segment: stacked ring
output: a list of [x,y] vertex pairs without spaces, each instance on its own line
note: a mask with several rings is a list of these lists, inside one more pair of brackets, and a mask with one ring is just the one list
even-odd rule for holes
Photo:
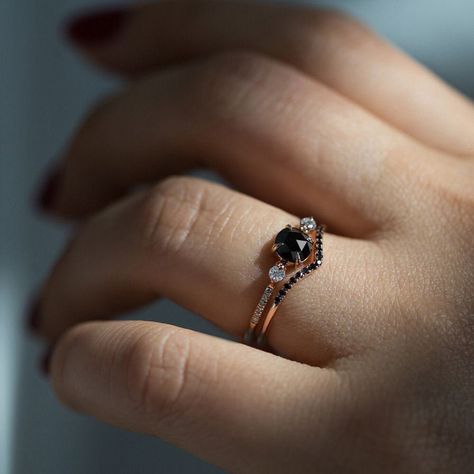
[[[265,346],[265,336],[272,320],[287,294],[297,282],[321,266],[323,259],[323,251],[322,242],[324,227],[317,224],[313,217],[306,217],[301,219],[299,227],[288,225],[278,233],[272,246],[272,250],[277,259],[277,263],[271,267],[268,273],[270,281],[267,285],[250,319],[249,327],[244,336],[244,342],[250,345],[259,346]],[[278,292],[266,314],[262,317],[275,290],[277,284],[281,284]],[[285,280],[288,270],[293,267],[296,271]]]

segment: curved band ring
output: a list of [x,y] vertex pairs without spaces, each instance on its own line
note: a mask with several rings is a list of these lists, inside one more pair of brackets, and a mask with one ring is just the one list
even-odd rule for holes
[[[322,240],[325,227],[317,224],[313,217],[306,217],[301,219],[299,227],[288,225],[277,234],[272,250],[278,261],[269,271],[269,277],[270,281],[266,287],[250,319],[249,327],[244,336],[244,343],[255,346],[264,346],[266,334],[270,324],[286,295],[296,283],[321,266],[323,259],[323,251]],[[265,310],[279,282],[281,285],[277,294],[267,312],[263,318]],[[292,268],[296,270],[285,282],[287,271]],[[301,269],[296,269],[303,264],[306,264]]]

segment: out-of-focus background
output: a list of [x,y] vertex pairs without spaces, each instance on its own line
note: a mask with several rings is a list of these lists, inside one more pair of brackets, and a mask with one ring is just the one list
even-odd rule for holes
[[[47,382],[37,370],[37,360],[43,349],[42,344],[25,331],[24,311],[29,297],[45,275],[67,236],[67,230],[35,213],[31,205],[32,192],[52,159],[57,155],[89,106],[117,85],[111,78],[105,77],[83,63],[64,42],[59,34],[59,24],[78,9],[99,5],[95,0],[1,0],[0,5],[0,474],[180,473],[212,473],[218,470],[161,441],[122,431],[69,411],[57,403]],[[467,95],[474,97],[474,2],[470,0],[337,0],[312,3],[336,6],[352,13],[414,56]],[[213,328],[165,300],[140,313],[137,317],[157,319],[211,332]]]

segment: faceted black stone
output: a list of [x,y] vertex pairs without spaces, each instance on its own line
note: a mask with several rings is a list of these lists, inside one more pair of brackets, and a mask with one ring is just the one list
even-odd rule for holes
[[279,232],[276,237],[275,242],[278,246],[276,252],[282,259],[292,263],[300,261],[302,262],[308,258],[311,252],[311,245],[306,234],[299,230],[300,229],[286,227]]
[[289,280],[290,283],[292,284],[296,283],[296,279],[293,277],[292,276]]
[[277,306],[280,302],[282,300],[278,297],[276,297],[275,299],[275,303]]
[[284,286],[284,288],[288,290],[291,289],[291,285],[288,283],[287,282]]

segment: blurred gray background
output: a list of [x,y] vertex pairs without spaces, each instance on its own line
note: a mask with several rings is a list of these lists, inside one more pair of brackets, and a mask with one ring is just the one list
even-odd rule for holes
[[[85,65],[65,44],[57,32],[62,20],[80,7],[97,6],[98,2],[82,0],[1,0],[0,5],[0,474],[55,474],[220,472],[214,468],[161,441],[125,432],[73,413],[62,407],[55,400],[48,384],[37,370],[37,359],[44,347],[24,330],[24,311],[28,298],[45,275],[63,243],[67,230],[38,216],[31,207],[31,195],[49,163],[61,149],[87,108],[116,84]],[[468,95],[474,96],[474,0],[375,0],[312,2],[336,6],[351,12],[435,71],[447,81]],[[137,315],[144,318],[154,318],[207,331],[213,330],[196,317],[167,302],[162,302]]]

